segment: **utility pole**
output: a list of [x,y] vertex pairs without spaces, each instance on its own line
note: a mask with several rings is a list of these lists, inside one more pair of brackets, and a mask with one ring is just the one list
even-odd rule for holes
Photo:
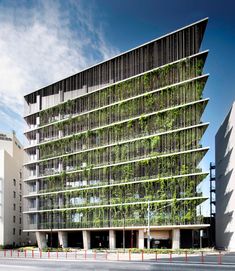
[[148,215],[148,237],[147,244],[147,248],[150,249],[150,204],[148,199],[148,211],[147,209]]

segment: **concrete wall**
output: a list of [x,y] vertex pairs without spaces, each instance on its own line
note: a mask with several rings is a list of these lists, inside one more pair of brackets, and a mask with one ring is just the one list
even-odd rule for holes
[[[18,184],[19,176],[19,172],[17,177],[17,171],[18,167],[14,165],[14,159],[5,150],[4,155],[4,244],[15,244],[19,243],[19,230],[21,226],[19,223],[19,194],[18,190],[19,182]],[[13,179],[17,180],[15,187],[14,184]],[[14,192],[16,193],[16,198],[12,197]],[[14,211],[13,207],[14,203],[16,208]],[[13,217],[15,217],[15,222],[13,222]],[[13,229],[15,229],[15,233],[13,233]]]
[[0,150],[0,245],[4,244],[4,192],[3,194],[4,188],[4,162],[5,158],[4,154],[5,152],[4,150]]
[[215,142],[215,147],[216,153],[215,157],[216,169],[216,247],[223,248],[235,251],[235,233],[234,235],[235,227],[235,168],[234,170],[235,164],[235,104],[233,104],[232,108],[219,129],[216,135]]

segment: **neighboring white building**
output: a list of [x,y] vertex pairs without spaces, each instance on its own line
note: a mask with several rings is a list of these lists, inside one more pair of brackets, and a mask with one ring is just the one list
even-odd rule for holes
[[216,135],[215,140],[215,146],[216,174],[216,246],[219,248],[224,248],[230,250],[235,250],[235,182],[235,102],[234,102],[228,114],[219,129]]
[[23,188],[22,179],[23,151],[23,147],[16,137],[14,132],[7,134],[0,132],[0,245],[19,245],[28,243],[31,237],[23,232],[22,199],[22,192]]

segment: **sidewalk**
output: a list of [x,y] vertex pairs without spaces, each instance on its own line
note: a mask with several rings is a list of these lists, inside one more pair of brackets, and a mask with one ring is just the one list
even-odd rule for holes
[[77,250],[66,252],[56,251],[51,252],[49,251],[45,252],[36,249],[31,251],[29,250],[22,251],[18,250],[4,250],[0,251],[0,258],[17,258],[34,259],[38,259],[71,260],[86,260],[109,261],[157,261],[172,262],[176,261],[185,262],[198,262],[204,263],[209,261],[209,257],[219,264],[222,264],[223,254],[219,252],[201,252],[193,254],[188,254],[187,251],[180,254],[172,253],[165,254],[155,253],[146,253],[143,251],[139,253],[132,253],[129,251],[124,252],[118,251],[106,251],[84,250]]

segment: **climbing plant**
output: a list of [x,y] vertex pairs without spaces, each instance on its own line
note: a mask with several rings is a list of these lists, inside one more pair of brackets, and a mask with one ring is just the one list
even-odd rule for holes
[[39,193],[40,209],[39,220],[41,229],[47,229],[49,219],[48,202],[52,196],[54,205],[58,207],[53,210],[53,215],[62,228],[76,228],[122,226],[124,215],[127,226],[146,226],[147,216],[146,210],[148,201],[152,212],[151,225],[173,225],[197,223],[196,206],[201,203],[202,197],[197,191],[197,186],[202,180],[204,176],[197,166],[207,150],[201,149],[200,140],[206,128],[201,122],[201,116],[206,105],[207,101],[201,99],[206,77],[194,78],[202,74],[204,62],[203,58],[199,56],[186,58],[173,64],[168,64],[143,73],[129,79],[114,83],[97,91],[88,92],[80,97],[65,101],[50,108],[41,110],[39,114],[40,123],[39,132],[39,159],[38,164],[40,177],[39,184]]

